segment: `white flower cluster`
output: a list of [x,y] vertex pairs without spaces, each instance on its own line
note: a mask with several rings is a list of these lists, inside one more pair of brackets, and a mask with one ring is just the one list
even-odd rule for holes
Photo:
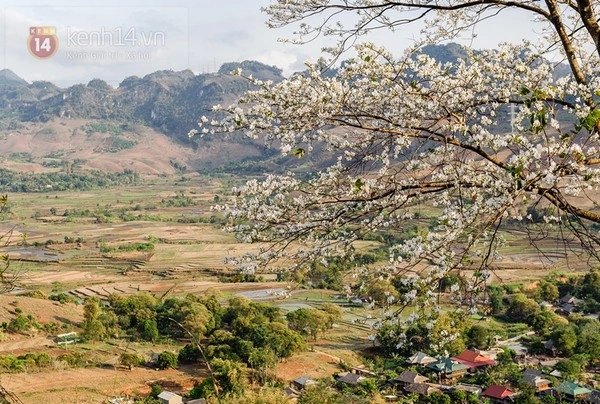
[[[567,39],[550,24],[540,44],[505,44],[495,50],[471,52],[466,59],[444,64],[411,50],[398,59],[382,48],[366,42],[356,46],[356,56],[346,61],[333,78],[322,75],[318,65],[307,64],[307,72],[275,84],[247,77],[257,87],[231,106],[217,109],[228,113],[228,118],[218,123],[200,119],[202,133],[243,130],[250,138],[264,137],[286,154],[310,154],[317,144],[337,157],[336,162],[306,178],[289,173],[251,181],[235,191],[233,201],[223,206],[234,224],[226,228],[248,242],[273,243],[251,259],[268,262],[285,257],[300,262],[327,260],[334,255],[352,255],[355,241],[375,232],[400,230],[424,206],[434,207],[439,213],[428,228],[390,248],[388,264],[381,270],[409,275],[406,285],[413,288],[398,299],[388,295],[388,304],[413,308],[409,317],[391,316],[405,326],[416,321],[422,313],[439,313],[438,292],[441,280],[452,271],[470,270],[473,276],[463,288],[453,285],[450,293],[457,304],[474,311],[504,241],[497,230],[506,220],[527,225],[533,218],[529,210],[538,206],[553,206],[542,213],[542,221],[566,226],[590,252],[598,251],[599,235],[580,230],[582,222],[600,222],[598,202],[589,194],[600,189],[600,110],[596,105],[600,90],[600,55],[577,13],[563,2],[548,0],[546,9],[527,0],[516,0],[512,5],[530,11],[549,22],[554,13],[575,18],[563,23],[569,34]],[[306,19],[309,15],[336,13],[340,10],[358,13],[357,26],[346,28],[338,24],[300,27],[300,34],[358,35],[375,26],[397,27],[404,20],[392,18],[397,13],[430,9],[431,1],[415,0],[402,5],[380,4],[371,0],[279,0],[265,8],[270,17],[270,25],[275,27]],[[470,27],[479,15],[497,2],[479,6],[460,7],[466,0],[442,0],[434,2],[441,11],[425,21],[424,42],[451,37]],[[556,51],[568,59],[571,73],[556,79],[556,68],[538,49]],[[447,329],[440,333],[440,350],[457,336]],[[403,341],[402,332],[393,333],[399,344]],[[242,259],[247,271],[256,269]],[[387,6],[387,13],[376,14]]]

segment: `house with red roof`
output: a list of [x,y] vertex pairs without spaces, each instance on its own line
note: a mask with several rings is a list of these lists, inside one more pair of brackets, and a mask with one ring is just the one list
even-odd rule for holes
[[467,349],[458,355],[450,358],[468,367],[471,372],[475,371],[481,368],[484,368],[488,366],[492,366],[496,364],[496,361],[484,355],[477,351]]
[[482,397],[489,398],[492,403],[510,403],[512,400],[512,398],[516,393],[507,388],[503,386],[497,385],[490,385],[487,389],[482,392]]

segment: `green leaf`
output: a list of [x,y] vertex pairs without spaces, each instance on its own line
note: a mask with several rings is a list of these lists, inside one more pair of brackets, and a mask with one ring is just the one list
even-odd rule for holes
[[530,92],[530,90],[528,88],[524,87],[522,87],[519,92],[520,95],[524,96],[529,94]]
[[596,109],[592,110],[587,116],[580,121],[581,126],[585,128],[588,132],[592,132],[597,126],[600,119],[600,110]]
[[291,153],[295,156],[299,158],[302,158],[305,154],[305,150],[302,148],[297,148]]
[[364,186],[365,184],[360,178],[356,180],[353,186],[353,191],[356,192],[360,191]]

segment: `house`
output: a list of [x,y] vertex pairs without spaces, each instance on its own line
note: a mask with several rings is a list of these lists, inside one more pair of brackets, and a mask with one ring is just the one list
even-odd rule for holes
[[479,353],[493,360],[496,360],[498,355],[499,354],[504,352],[504,349],[499,347],[493,347],[487,350],[478,350]]
[[317,383],[316,381],[311,379],[306,376],[303,376],[296,379],[292,381],[293,387],[297,390],[301,390],[306,387],[313,385],[316,385]]
[[460,363],[449,358],[445,358],[440,360],[437,362],[427,365],[427,369],[428,367],[438,374],[439,380],[445,379],[446,380],[452,382],[464,376],[467,372],[468,367]]
[[546,351],[548,355],[556,356],[556,355],[558,351],[555,346],[555,342],[551,339],[550,339],[544,342],[544,348]]
[[361,375],[353,373],[348,372],[344,374],[340,374],[336,380],[338,381],[336,382],[352,385],[356,385],[361,382],[367,379],[367,378]]
[[174,393],[166,391],[162,391],[157,397],[158,401],[162,404],[182,404],[184,399],[180,396]]
[[518,363],[520,363],[525,360],[528,354],[528,348],[522,344],[518,342],[514,343],[512,343],[505,346],[506,347],[513,350],[515,354],[515,359],[516,359]]
[[425,366],[438,361],[437,359],[426,354],[422,352],[418,352],[406,359],[406,363],[414,365]]
[[583,398],[592,393],[592,391],[575,383],[568,381],[563,381],[560,385],[556,387],[556,391],[568,400],[572,401]]
[[77,332],[71,332],[67,333],[56,335],[55,339],[56,343],[60,346],[61,344],[65,345],[65,347],[70,344],[74,344],[80,340],[78,336]]
[[576,312],[576,306],[572,304],[568,304],[568,303],[560,306],[560,310],[564,315],[568,315],[573,313]]
[[559,303],[562,305],[564,304],[568,304],[577,305],[584,301],[575,297],[570,294],[567,294],[559,299]]
[[492,403],[506,403],[510,402],[515,393],[509,389],[503,386],[497,385],[490,385],[487,389],[482,392],[482,397],[489,398]]
[[549,389],[551,385],[551,381],[547,379],[543,378],[543,374],[540,371],[533,369],[528,368],[524,370],[523,376],[520,380],[520,384],[521,383],[528,385],[534,388],[536,392],[540,392]]
[[195,399],[186,401],[186,404],[207,404],[206,400],[205,398],[201,398],[199,399]]
[[468,367],[469,371],[476,371],[477,369],[484,368],[488,366],[492,366],[496,364],[496,361],[484,355],[477,351],[467,349],[462,352],[458,355],[450,358]]
[[555,369],[549,373],[549,375],[558,378],[562,378],[562,372],[558,370]]
[[377,375],[376,373],[370,370],[363,365],[362,365],[351,368],[351,372],[353,373],[365,376],[369,376],[376,377]]
[[573,295],[568,294],[559,299],[559,304],[560,310],[563,314],[567,315],[572,313],[576,311],[578,305],[584,300],[571,296]]
[[403,387],[407,386],[411,384],[420,383],[424,383],[429,380],[427,377],[417,374],[419,373],[408,371],[404,371],[398,376],[394,378],[390,379],[390,382],[398,385]]
[[404,390],[408,393],[416,393],[422,396],[428,396],[434,393],[441,393],[441,390],[438,388],[426,383],[414,383],[405,387]]
[[456,390],[463,391],[467,393],[467,395],[472,394],[478,396],[476,397],[481,397],[482,392],[482,388],[480,386],[476,385],[460,383],[457,383],[457,384],[453,386],[452,391]]

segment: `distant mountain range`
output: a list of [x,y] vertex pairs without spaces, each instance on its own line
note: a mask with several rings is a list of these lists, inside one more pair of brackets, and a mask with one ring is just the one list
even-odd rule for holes
[[47,122],[55,118],[108,120],[141,124],[160,131],[177,140],[186,143],[189,130],[195,127],[200,116],[209,115],[213,105],[233,100],[249,89],[248,81],[231,75],[231,71],[239,67],[245,72],[262,79],[278,81],[283,79],[280,69],[262,64],[258,62],[247,61],[240,63],[230,63],[223,65],[217,73],[195,75],[191,70],[179,71],[157,71],[142,78],[135,76],[124,79],[115,89],[102,80],[95,79],[86,84],[80,84],[64,89],[45,81],[37,81],[30,84],[9,70],[0,70],[0,116],[11,116],[23,122]]
[[246,73],[265,80],[279,81],[283,79],[280,69],[253,61],[225,64],[215,73],[197,75],[190,71],[158,71],[143,77],[132,76],[125,79],[115,89],[99,78],[63,89],[50,82],[40,81],[29,83],[10,70],[0,70],[0,165],[11,170],[38,173],[52,170],[59,171],[75,162],[79,168],[118,172],[129,169],[148,174],[176,173],[184,171],[245,170],[259,169],[266,157],[275,153],[267,150],[259,142],[237,135],[189,139],[187,135],[202,115],[217,119],[212,110],[213,105],[231,103],[251,87],[247,80],[232,75],[231,71],[240,68]]
[[[96,169],[115,172],[131,169],[141,173],[175,173],[187,170],[255,173],[279,169],[290,164],[317,164],[317,162],[283,157],[273,149],[267,149],[259,142],[237,135],[188,139],[190,129],[196,128],[199,117],[206,115],[209,119],[218,118],[212,110],[215,104],[229,105],[251,87],[247,80],[230,74],[237,67],[256,78],[277,82],[284,79],[279,68],[252,61],[225,64],[215,73],[197,75],[190,71],[158,71],[143,77],[132,76],[124,79],[116,89],[100,79],[93,79],[88,83],[61,88],[50,82],[40,81],[29,83],[10,70],[0,70],[0,163],[3,169],[28,172],[44,172],[71,167],[75,161],[81,169]],[[459,44],[450,44],[426,46],[423,51],[441,62],[454,62],[467,56],[466,49]],[[326,75],[334,75],[337,69],[331,69]],[[324,155],[316,158],[326,159]]]

